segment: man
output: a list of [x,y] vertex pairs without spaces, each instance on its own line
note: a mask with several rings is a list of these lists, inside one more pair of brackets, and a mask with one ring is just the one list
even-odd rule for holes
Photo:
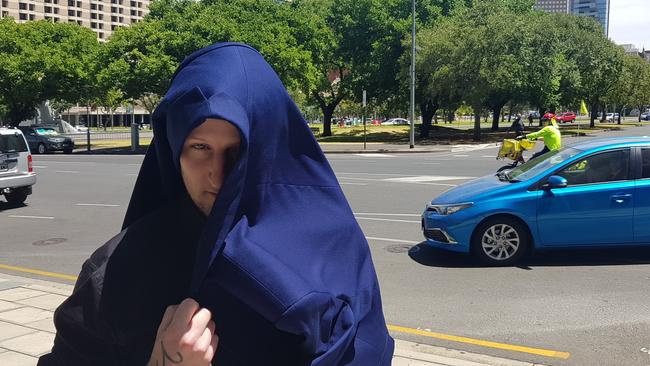
[[523,130],[524,132],[524,125],[522,121],[521,116],[520,114],[517,114],[512,124],[508,129],[507,132],[514,131],[517,138],[518,137],[524,135]]
[[517,137],[518,141],[525,138],[531,140],[538,140],[539,138],[543,138],[544,144],[544,148],[540,151],[534,154],[530,159],[534,159],[550,151],[560,150],[561,146],[561,134],[553,113],[546,113],[542,118],[542,124],[544,127],[539,131],[522,136]]

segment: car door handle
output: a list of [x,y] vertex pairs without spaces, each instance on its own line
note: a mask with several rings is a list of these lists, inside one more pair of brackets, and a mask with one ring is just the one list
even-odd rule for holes
[[623,202],[632,198],[632,195],[630,194],[621,194],[617,195],[612,195],[611,198],[613,200],[617,203],[623,203]]

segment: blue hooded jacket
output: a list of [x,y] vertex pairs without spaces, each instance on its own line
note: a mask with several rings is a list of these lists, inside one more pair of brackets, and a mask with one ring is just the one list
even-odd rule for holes
[[[230,354],[224,364],[250,364],[254,359],[241,354],[265,348],[267,360],[274,359],[273,352],[295,352],[296,363],[315,366],[354,365],[390,365],[393,352],[393,340],[388,334],[383,315],[379,288],[367,242],[324,155],[296,106],[273,70],[256,50],[241,44],[222,42],[198,51],[186,58],[175,73],[170,88],[153,115],[154,140],[146,154],[123,225],[123,236],[144,221],[154,221],[151,215],[173,204],[184,191],[180,170],[179,156],[185,139],[192,130],[207,118],[225,119],[238,128],[241,141],[238,161],[227,176],[211,212],[198,236],[190,276],[177,287],[187,287],[187,294],[212,311],[220,341],[217,353]],[[102,292],[95,283],[95,295],[64,303],[55,316],[58,332],[51,358],[55,358],[57,346],[62,350],[72,342],[62,330],[89,335],[86,304],[94,304],[96,313],[114,313],[121,305],[101,306]],[[115,326],[124,316],[107,315],[91,322],[92,328],[101,328],[115,340],[125,326]],[[110,267],[112,253],[96,254],[91,266],[85,264],[86,278],[92,278],[101,266]],[[248,337],[245,332],[255,332],[256,325],[267,330],[264,337]],[[157,314],[150,323],[158,322],[167,303],[157,307]],[[155,303],[179,301],[181,297],[158,299]],[[264,348],[266,341],[289,344]],[[132,274],[130,278],[152,276],[148,273]],[[123,285],[113,285],[116,293],[124,290]],[[121,265],[118,276],[130,270]],[[72,324],[84,323],[83,332]],[[149,291],[144,283],[138,291]],[[78,281],[77,292],[85,286]],[[78,312],[85,312],[83,319],[79,319]],[[150,297],[162,296],[152,291]],[[79,309],[73,312],[72,303]]]

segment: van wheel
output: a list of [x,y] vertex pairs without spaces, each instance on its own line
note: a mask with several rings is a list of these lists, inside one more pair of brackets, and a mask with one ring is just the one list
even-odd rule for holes
[[16,190],[15,190],[10,193],[5,193],[5,197],[8,203],[15,205],[17,204],[21,204],[25,201],[27,197],[27,193],[26,190],[20,189]]
[[48,151],[43,143],[39,143],[37,147],[37,150],[38,154],[44,154]]
[[508,217],[496,217],[487,220],[478,226],[472,238],[472,253],[483,262],[492,266],[500,266],[511,265],[519,261],[526,253],[529,249],[530,245],[530,237],[528,231],[524,225],[515,219]]

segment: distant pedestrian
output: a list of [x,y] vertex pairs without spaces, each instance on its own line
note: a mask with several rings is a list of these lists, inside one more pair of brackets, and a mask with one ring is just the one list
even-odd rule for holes
[[515,133],[515,137],[519,136],[524,135],[524,125],[522,120],[521,115],[517,114],[514,120],[511,125],[508,129],[507,132],[514,131]]
[[534,125],[533,124],[533,119],[534,121],[533,115],[531,112],[528,116],[529,127],[530,126]]

